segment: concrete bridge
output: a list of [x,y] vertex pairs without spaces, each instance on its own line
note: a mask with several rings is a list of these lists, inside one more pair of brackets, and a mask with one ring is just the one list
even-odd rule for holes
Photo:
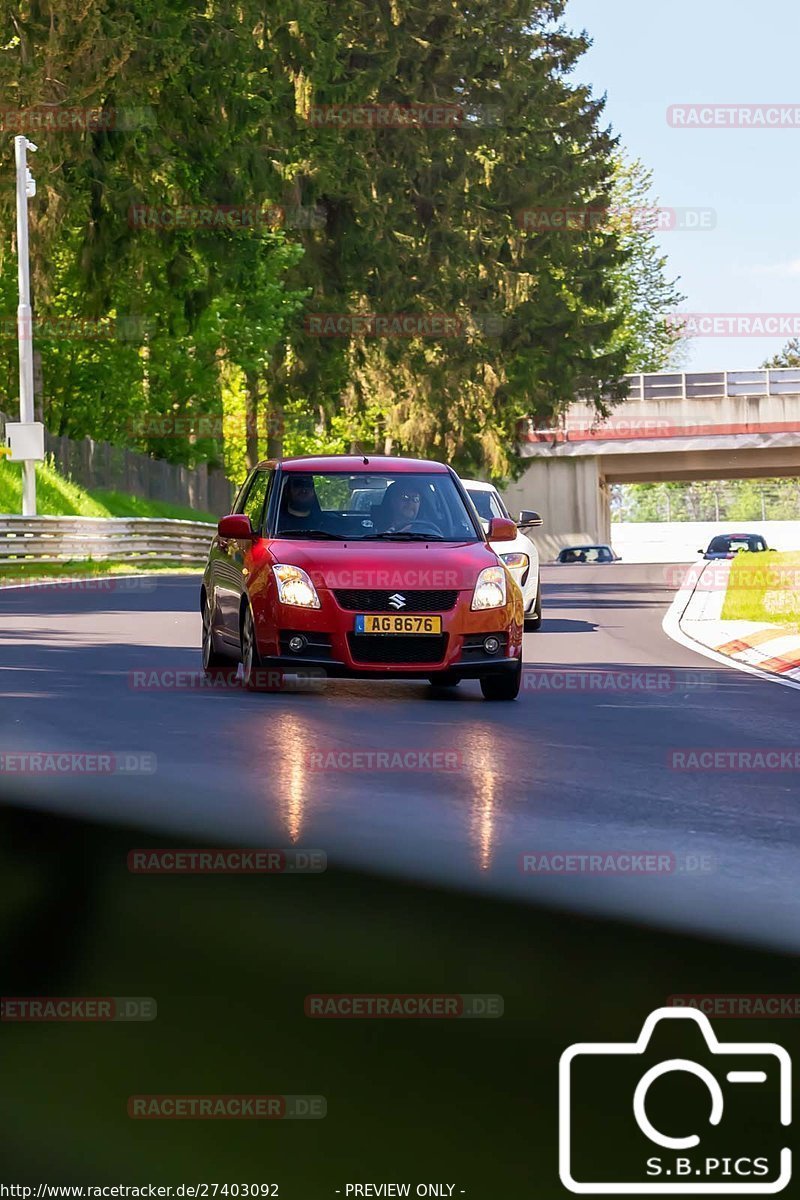
[[521,431],[522,455],[531,461],[522,477],[503,492],[512,512],[525,507],[539,510],[545,523],[534,539],[547,558],[563,543],[610,541],[609,484],[620,483],[792,476],[800,475],[800,369],[763,370],[629,375],[629,398],[614,407],[608,419],[600,420],[591,404],[578,400],[564,414],[556,428],[542,429],[527,421]]

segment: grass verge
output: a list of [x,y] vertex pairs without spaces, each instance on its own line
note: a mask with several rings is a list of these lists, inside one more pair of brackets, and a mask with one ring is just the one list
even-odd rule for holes
[[34,562],[16,565],[0,565],[0,585],[22,582],[64,578],[70,579],[145,574],[156,572],[160,574],[202,574],[202,567],[190,564],[179,565],[155,561],[143,563],[97,561],[90,560],[41,565]]
[[748,620],[756,622],[772,622],[788,628],[800,629],[800,551],[775,553],[741,553],[732,561],[727,590],[721,616],[723,620]]
[[[204,521],[216,524],[217,519],[214,515],[185,506],[150,500],[114,491],[86,490],[58,473],[52,465],[46,462],[37,464],[37,510],[40,515],[101,517],[155,517]],[[21,465],[0,458],[0,513],[21,514]]]

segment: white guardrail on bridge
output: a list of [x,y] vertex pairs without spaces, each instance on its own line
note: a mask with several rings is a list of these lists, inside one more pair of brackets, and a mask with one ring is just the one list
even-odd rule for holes
[[217,526],[204,522],[156,518],[97,518],[48,516],[26,517],[0,514],[0,564],[42,563],[53,564],[93,560],[131,561],[144,566],[147,561],[201,564],[205,562]]

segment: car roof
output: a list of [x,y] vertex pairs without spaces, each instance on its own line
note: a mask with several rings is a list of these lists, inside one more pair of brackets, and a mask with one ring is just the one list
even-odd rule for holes
[[331,456],[299,456],[280,459],[264,460],[257,465],[262,468],[273,468],[279,465],[285,472],[328,472],[361,473],[370,468],[374,473],[391,472],[398,474],[411,473],[423,471],[440,474],[448,474],[449,468],[444,464],[436,461],[376,455],[333,455]]
[[462,478],[461,482],[466,488],[480,491],[493,492],[497,490],[493,485],[484,481],[472,480]]

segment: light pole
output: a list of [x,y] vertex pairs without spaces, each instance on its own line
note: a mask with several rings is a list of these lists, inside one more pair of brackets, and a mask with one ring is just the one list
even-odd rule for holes
[[[30,300],[28,225],[28,199],[35,195],[35,182],[27,166],[26,150],[36,151],[37,147],[24,136],[16,136],[15,141],[18,277],[19,281],[18,332],[20,394],[20,425],[30,427],[34,426],[34,398],[32,320]],[[22,457],[22,516],[36,516],[36,492],[35,459],[31,457]],[[32,447],[24,444],[20,446],[21,454],[31,453]],[[11,451],[14,459],[21,456]]]

